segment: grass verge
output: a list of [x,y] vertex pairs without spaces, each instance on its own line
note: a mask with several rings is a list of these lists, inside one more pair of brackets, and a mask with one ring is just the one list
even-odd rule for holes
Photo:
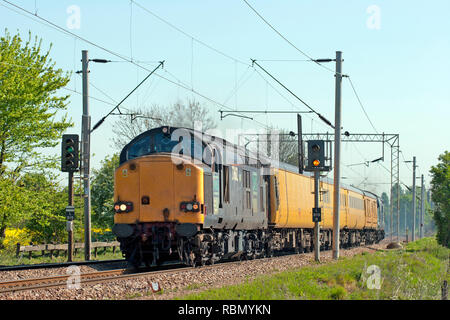
[[[379,251],[372,253],[364,253],[351,257],[345,257],[334,263],[306,267],[269,276],[261,276],[252,281],[247,281],[242,284],[207,290],[199,293],[182,296],[178,299],[211,300],[269,300],[273,299],[282,300],[292,299],[335,300],[345,299],[352,300],[364,300],[373,299],[388,300],[392,299],[409,300],[441,299],[441,286],[444,280],[450,281],[448,269],[450,250],[437,244],[434,238],[425,238],[408,244],[404,249],[388,251]],[[377,270],[380,275],[377,280]]]
[[[61,252],[57,257],[55,252],[52,259],[47,251],[43,256],[41,252],[33,252],[30,260],[28,254],[26,254],[16,257],[15,253],[9,252],[5,250],[0,250],[0,265],[10,266],[19,265],[28,265],[46,263],[52,263],[67,262],[67,256]],[[106,250],[102,249],[98,251],[97,257],[95,257],[92,250],[91,257],[92,260],[110,260],[123,259],[121,251],[117,249],[114,254],[112,248],[107,248]],[[77,250],[77,254],[73,256],[73,261],[84,261],[84,250]]]

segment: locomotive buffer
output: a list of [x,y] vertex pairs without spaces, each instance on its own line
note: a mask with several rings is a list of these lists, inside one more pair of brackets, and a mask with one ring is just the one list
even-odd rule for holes
[[325,160],[327,159],[325,155],[325,142],[322,140],[307,140],[308,159],[307,164],[304,170],[307,171],[314,172],[314,208],[312,208],[312,217],[314,224],[314,241],[315,261],[320,261],[320,227],[319,223],[321,222],[321,209],[319,206],[319,186],[320,172],[325,171],[330,171],[331,167],[325,165]]

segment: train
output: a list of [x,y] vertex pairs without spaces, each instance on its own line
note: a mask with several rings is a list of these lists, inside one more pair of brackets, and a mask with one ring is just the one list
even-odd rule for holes
[[[266,157],[218,137],[188,128],[162,126],[142,133],[130,141],[121,151],[119,167],[115,170],[114,183],[114,225],[112,230],[120,244],[121,250],[126,260],[134,267],[158,265],[168,261],[178,261],[191,266],[201,266],[229,259],[252,259],[272,256],[277,253],[287,251],[298,253],[313,251],[314,222],[311,215],[314,204],[314,186],[313,175],[308,173],[300,174],[297,167],[279,161],[276,166]],[[385,238],[381,219],[383,207],[381,199],[374,194],[343,184],[340,191],[340,247],[349,247],[378,242]],[[331,247],[333,231],[333,184],[331,179],[320,178],[320,205],[322,212],[320,227],[320,246],[323,251]]]

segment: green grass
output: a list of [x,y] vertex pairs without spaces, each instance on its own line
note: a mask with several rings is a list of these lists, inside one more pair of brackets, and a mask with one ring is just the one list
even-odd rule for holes
[[[29,258],[29,254],[24,252],[23,256],[16,257],[15,253],[7,250],[0,250],[0,265],[4,265],[9,266],[27,264],[55,263],[62,262],[67,262],[67,256],[65,256],[62,250],[58,257],[54,251],[53,258],[51,258],[49,252],[46,252],[43,256],[41,252],[33,252],[30,260]],[[91,260],[108,260],[123,259],[121,251],[117,247],[115,253],[112,252],[113,248],[107,248],[105,252],[104,249],[99,249],[97,253],[97,257],[94,256],[94,250],[91,251]],[[77,250],[77,255],[74,254],[73,261],[84,261],[84,250]]]
[[[316,265],[268,276],[261,276],[252,281],[247,280],[242,284],[207,290],[196,294],[190,294],[179,298],[204,300],[227,299],[233,300],[246,299],[252,300],[269,299],[303,299],[334,300],[344,299],[355,300],[380,299],[386,300],[393,299],[407,300],[412,299],[441,299],[441,285],[444,279],[450,280],[447,268],[450,250],[438,245],[434,238],[426,238],[409,244],[402,250],[381,251],[360,254],[349,258],[341,258],[337,262],[324,265]],[[367,285],[370,276],[367,272],[367,268],[372,265],[379,266],[381,273],[380,289],[369,289]]]

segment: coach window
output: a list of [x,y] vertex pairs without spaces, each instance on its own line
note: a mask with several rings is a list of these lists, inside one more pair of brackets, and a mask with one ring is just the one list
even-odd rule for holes
[[220,164],[218,165],[219,169],[218,168],[219,172],[218,174],[219,180],[219,198],[220,196],[219,203],[219,208],[223,208],[223,172],[223,166]]
[[260,211],[265,211],[264,200],[264,184],[265,184],[262,174],[260,177]]
[[252,205],[253,211],[257,211],[258,209],[258,192],[259,178],[257,172],[252,172],[251,175],[251,179],[252,179],[251,183],[252,195]]
[[245,208],[247,209],[251,209],[252,196],[251,193],[250,172],[246,170],[243,170],[243,185],[245,196]]
[[274,187],[276,202],[276,210],[278,210],[280,204],[279,191],[279,185],[278,180],[276,176],[274,176]]
[[223,166],[223,172],[224,190],[224,195],[223,199],[224,203],[229,203],[230,201],[230,194],[229,187],[230,189],[229,182],[229,166]]

